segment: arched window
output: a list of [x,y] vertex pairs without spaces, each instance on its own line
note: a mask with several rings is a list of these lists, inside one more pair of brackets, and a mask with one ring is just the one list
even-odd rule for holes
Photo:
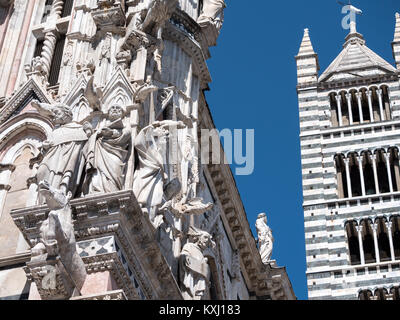
[[377,228],[377,234],[379,253],[380,258],[381,262],[390,261],[391,259],[390,245],[388,231],[386,224],[386,219],[384,218],[380,218],[376,220]]
[[356,228],[357,225],[355,221],[350,221],[346,223],[346,230],[349,249],[349,251],[350,261],[351,265],[357,265],[361,264],[360,251],[358,235]]
[[369,290],[364,290],[360,292],[359,296],[359,300],[372,300],[373,295],[371,291]]
[[361,96],[361,100],[363,117],[364,122],[371,122],[371,118],[369,108],[368,98],[366,93],[366,89],[362,89],[360,92]]
[[361,182],[359,165],[358,161],[357,156],[354,152],[349,155],[349,166],[352,194],[353,197],[361,196],[362,194]]
[[400,260],[400,216],[395,216],[391,218],[392,226],[392,235],[394,250],[395,258],[396,260]]
[[400,300],[400,288],[398,287],[393,287],[392,289],[391,287],[390,293],[392,297],[392,300]]
[[375,122],[383,121],[382,120],[380,116],[380,110],[379,101],[377,93],[377,88],[375,87],[370,89],[372,93],[372,98],[371,96],[372,102],[372,107],[374,119]]
[[382,91],[382,94],[384,109],[386,120],[391,120],[392,118],[390,107],[389,89],[388,86],[383,86],[381,87]]
[[379,184],[380,193],[386,193],[390,192],[389,182],[388,177],[388,171],[386,165],[385,153],[382,149],[376,151],[376,156],[377,172]]
[[383,288],[378,288],[380,289],[375,290],[375,294],[374,295],[376,300],[387,300],[388,291],[387,290]]
[[360,122],[360,114],[359,110],[358,101],[356,96],[356,92],[357,91],[353,90],[349,92],[350,96],[350,99],[352,111],[353,123],[355,124],[359,124]]
[[362,154],[363,160],[362,162],[363,164],[364,181],[365,187],[366,195],[371,195],[376,194],[376,189],[374,177],[373,166],[371,154],[370,152],[365,152]]
[[399,152],[398,148],[394,147],[389,150],[390,154],[390,158],[391,172],[393,187],[394,192],[400,191],[400,176],[399,157]]
[[373,233],[371,220],[367,219],[366,220],[362,220],[361,224],[363,228],[362,232],[363,240],[363,246],[365,259],[365,263],[369,264],[370,263],[375,263],[376,261],[376,257],[375,250]]
[[339,126],[338,111],[338,107],[335,93],[331,93],[329,96],[330,100],[331,114],[332,127],[337,127]]
[[337,178],[338,194],[339,198],[347,198],[348,196],[347,178],[344,160],[344,156],[341,154],[335,156],[335,161],[337,174]]
[[346,97],[346,93],[347,92],[343,91],[338,94],[341,96],[341,109],[342,115],[343,125],[346,126],[350,125],[350,118],[348,102]]

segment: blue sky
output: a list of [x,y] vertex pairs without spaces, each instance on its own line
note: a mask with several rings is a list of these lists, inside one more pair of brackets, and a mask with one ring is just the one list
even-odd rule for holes
[[[314,50],[318,53],[322,73],[340,52],[348,31],[341,28],[342,13],[340,5],[334,0],[326,0],[254,1],[251,7],[249,1],[227,0],[224,25],[217,47],[211,49],[212,57],[208,62],[213,81],[210,85],[211,91],[206,94],[217,129],[255,129],[255,172],[249,176],[236,176],[237,184],[254,234],[256,235],[254,226],[258,213],[266,211],[275,239],[273,258],[282,266],[286,266],[296,294],[299,299],[307,299],[303,212],[302,207],[302,193],[298,109],[296,86],[296,66],[294,57],[298,52],[304,28],[309,28]],[[354,0],[352,4],[363,10],[364,14],[357,19],[357,30],[364,35],[368,47],[394,65],[391,46],[394,34],[395,12],[400,10],[399,0]]]

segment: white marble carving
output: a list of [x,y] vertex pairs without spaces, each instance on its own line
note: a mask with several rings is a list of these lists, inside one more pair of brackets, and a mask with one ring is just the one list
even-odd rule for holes
[[272,231],[267,224],[267,218],[265,213],[261,213],[260,215],[259,213],[256,223],[256,228],[258,235],[259,250],[261,257],[262,261],[264,264],[268,264],[271,260],[274,239],[272,233]]
[[200,25],[205,25],[210,23],[214,25],[219,32],[222,27],[224,19],[224,10],[226,6],[225,1],[223,0],[204,0],[203,7],[203,8],[199,17],[197,21]]
[[128,150],[130,143],[131,133],[130,129],[124,125],[123,119],[126,112],[122,106],[118,105],[113,105],[109,110],[107,118],[90,138],[84,149],[83,153],[86,160],[86,175],[84,185],[84,193],[86,194],[114,192],[122,190],[124,185],[125,167],[128,155]]
[[60,190],[53,188],[46,181],[39,183],[39,188],[41,195],[45,198],[46,203],[50,210],[48,217],[42,224],[40,230],[40,241],[32,250],[32,257],[31,262],[27,265],[43,299],[61,297],[65,299],[70,297],[74,294],[78,294],[84,283],[86,276],[86,270],[83,262],[77,251],[73,225],[72,220],[72,211],[69,202],[71,195],[70,191],[67,196]]
[[208,260],[204,254],[205,250],[215,246],[215,245],[210,234],[204,231],[191,227],[188,234],[189,241],[182,249],[180,257],[180,261],[182,273],[181,286],[182,293],[185,300],[205,300],[209,299],[209,294],[210,268],[208,264]]
[[72,191],[73,196],[77,188],[77,185],[80,180],[83,169],[83,164],[81,155],[82,149],[92,132],[90,124],[81,125],[72,121],[72,113],[69,107],[63,104],[57,104],[51,105],[32,101],[32,105],[38,109],[44,116],[49,116],[56,127],[50,135],[47,140],[42,143],[42,159],[36,175],[38,182],[47,181],[54,189],[60,189],[66,195],[68,191]]
[[135,141],[135,148],[137,152],[139,160],[139,164],[134,176],[134,182],[133,189],[139,203],[145,212],[149,214],[152,221],[154,222],[159,209],[163,202],[164,190],[164,186],[168,180],[168,176],[165,171],[166,158],[167,154],[167,138],[171,130],[181,129],[185,127],[183,123],[169,120],[155,122],[141,130]]

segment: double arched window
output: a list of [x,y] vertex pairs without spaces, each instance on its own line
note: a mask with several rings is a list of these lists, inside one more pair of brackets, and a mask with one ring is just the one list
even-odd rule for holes
[[396,286],[389,289],[385,288],[378,288],[374,290],[364,290],[360,291],[359,296],[359,300],[400,300],[400,287]]
[[339,198],[349,198],[363,196],[382,194],[400,191],[399,149],[395,146],[387,149],[382,148],[373,150],[367,150],[359,152],[351,152],[346,155],[338,153],[335,157],[335,163],[337,175],[338,193]]
[[400,260],[400,216],[396,215],[389,217],[365,218],[358,221],[354,220],[348,221],[345,224],[345,229],[347,237],[349,257],[351,265],[360,265],[386,262]]
[[333,92],[329,93],[331,112],[332,127],[339,127],[367,123],[387,121],[392,119],[390,107],[389,88],[386,84],[379,86],[373,86],[366,88],[352,89]]

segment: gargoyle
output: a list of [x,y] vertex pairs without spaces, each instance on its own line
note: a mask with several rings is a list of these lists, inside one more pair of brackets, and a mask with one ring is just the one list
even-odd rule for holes
[[[73,295],[73,291],[80,292],[86,277],[86,270],[83,262],[77,251],[73,225],[72,220],[72,211],[69,202],[71,196],[71,192],[66,195],[61,191],[54,188],[46,181],[39,182],[39,192],[45,198],[46,203],[50,210],[48,217],[42,224],[40,231],[40,241],[32,250],[32,258],[31,263],[41,263],[46,266],[47,261],[54,260],[59,260],[60,265],[57,270],[62,270],[61,274],[65,287],[71,288],[69,295]],[[37,283],[39,292],[44,289]]]

